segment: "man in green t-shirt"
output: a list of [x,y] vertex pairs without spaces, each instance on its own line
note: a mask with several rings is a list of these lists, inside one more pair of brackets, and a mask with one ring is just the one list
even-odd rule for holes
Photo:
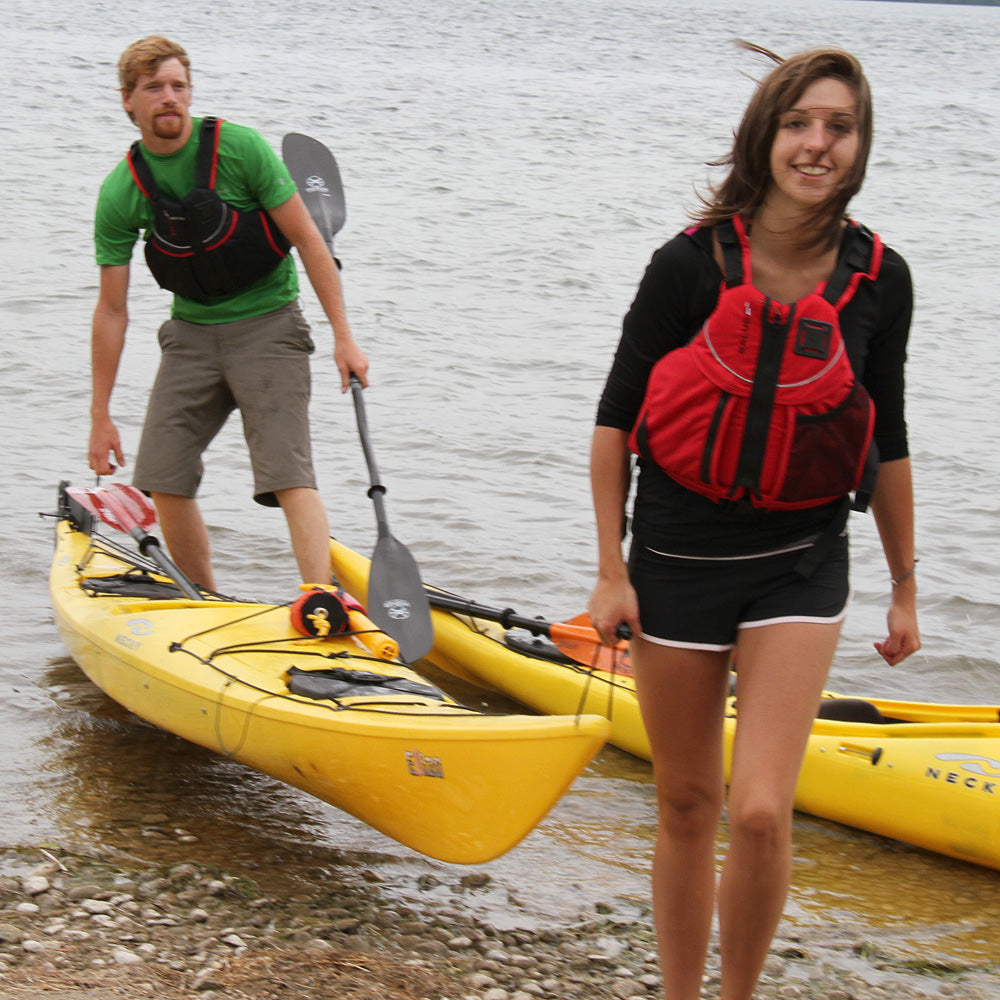
[[[329,528],[312,467],[308,420],[310,334],[297,304],[298,282],[294,260],[277,249],[270,273],[224,296],[187,298],[175,293],[171,316],[158,333],[162,354],[135,463],[133,483],[153,497],[165,542],[183,573],[204,586],[215,589],[207,531],[195,498],[202,472],[202,453],[233,410],[240,409],[254,473],[254,498],[262,504],[283,507],[303,583],[329,583]],[[334,356],[345,393],[353,372],[367,385],[368,360],[354,339],[346,317],[337,267],[282,162],[258,132],[225,121],[219,126],[215,189],[221,199],[243,214],[264,210],[264,231],[273,225],[297,251],[334,332]],[[154,228],[154,205],[126,158],[115,167],[102,186],[95,218],[96,259],[100,267],[100,289],[92,327],[92,397],[89,463],[97,475],[111,475],[125,461],[120,438],[110,414],[110,402],[125,341],[131,256],[137,239]],[[180,202],[195,186],[195,169],[202,121],[191,117],[190,63],[182,47],[159,35],[133,43],[119,59],[119,76],[124,109],[142,133],[140,151],[161,196]]]

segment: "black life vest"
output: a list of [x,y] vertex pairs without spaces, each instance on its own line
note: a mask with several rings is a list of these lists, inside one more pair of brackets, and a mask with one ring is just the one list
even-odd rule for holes
[[727,272],[715,310],[689,344],[668,353],[652,368],[642,408],[629,440],[632,451],[655,462],[681,485],[719,502],[740,502],[771,510],[808,508],[832,502],[855,491],[854,508],[864,510],[873,490],[878,466],[877,450],[872,439],[875,415],[873,401],[853,373],[840,329],[839,315],[863,279],[875,280],[881,264],[882,244],[878,236],[851,222],[833,275],[813,292],[795,303],[783,304],[764,295],[752,285],[749,241],[740,218],[716,226]]
[[154,206],[154,222],[145,250],[147,265],[160,286],[188,299],[206,302],[242,291],[274,270],[288,254],[291,245],[264,210],[241,211],[221,199],[215,191],[220,127],[220,119],[206,116],[202,123],[199,147],[197,153],[194,190],[179,202],[161,195],[136,140],[127,157],[134,182]]

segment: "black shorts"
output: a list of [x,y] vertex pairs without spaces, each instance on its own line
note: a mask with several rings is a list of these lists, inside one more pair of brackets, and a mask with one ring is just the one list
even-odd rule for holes
[[721,652],[735,647],[739,629],[789,622],[836,623],[844,619],[850,597],[848,540],[846,532],[833,541],[820,564],[806,578],[796,568],[808,546],[801,545],[762,555],[727,558],[692,558],[661,553],[634,541],[629,558],[630,577],[638,597],[642,637],[656,644]]

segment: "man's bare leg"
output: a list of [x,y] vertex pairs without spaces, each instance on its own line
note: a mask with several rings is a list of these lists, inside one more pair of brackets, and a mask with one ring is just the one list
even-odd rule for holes
[[152,498],[155,505],[164,541],[173,560],[181,571],[193,582],[214,591],[215,584],[208,533],[196,499],[170,494],[153,492]]
[[293,550],[303,583],[329,585],[332,573],[329,542],[330,535],[328,519],[319,493],[316,489],[301,487],[276,491],[277,498],[286,516]]

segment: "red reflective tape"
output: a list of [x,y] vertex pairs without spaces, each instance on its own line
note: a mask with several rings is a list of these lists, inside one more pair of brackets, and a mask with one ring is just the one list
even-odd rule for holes
[[143,185],[134,167],[131,149],[127,154],[126,158],[131,175],[135,183],[142,193],[148,200],[153,201],[152,197]]
[[287,256],[287,252],[283,250],[276,244],[269,224],[269,220],[266,212],[260,211],[260,215],[265,234],[270,246],[279,257],[283,258]]
[[212,160],[209,181],[209,188],[214,189],[216,184],[220,138],[221,136],[221,128],[222,120],[219,119],[214,130],[214,138]]

